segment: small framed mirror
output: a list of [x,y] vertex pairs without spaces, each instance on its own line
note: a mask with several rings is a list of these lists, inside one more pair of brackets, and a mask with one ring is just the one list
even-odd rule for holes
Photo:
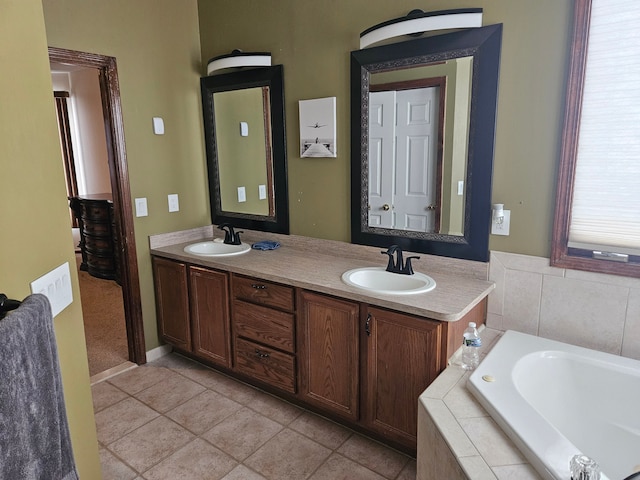
[[384,247],[394,244],[411,251],[488,262],[491,189],[498,81],[502,25],[498,24],[351,52],[351,191],[351,234],[353,243]]
[[208,76],[201,78],[201,87],[204,121],[211,217],[214,224],[229,223],[237,227],[269,232],[289,234],[289,227],[284,105],[283,70],[282,64]]

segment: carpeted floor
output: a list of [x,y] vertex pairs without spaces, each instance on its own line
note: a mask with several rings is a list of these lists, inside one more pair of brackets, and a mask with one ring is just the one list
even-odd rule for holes
[[78,270],[79,280],[89,366],[90,376],[97,374],[128,361],[128,351],[122,293],[121,287],[114,281],[96,278],[83,271]]

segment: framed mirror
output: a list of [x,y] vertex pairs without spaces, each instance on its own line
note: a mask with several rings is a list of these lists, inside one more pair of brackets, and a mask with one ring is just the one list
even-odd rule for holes
[[351,52],[351,237],[353,243],[384,247],[395,244],[410,251],[488,262],[491,207],[491,188],[502,24],[487,26]]
[[201,78],[201,83],[211,216],[213,224],[229,223],[237,227],[269,232],[289,234],[289,228],[284,106],[283,69],[282,64],[214,75]]

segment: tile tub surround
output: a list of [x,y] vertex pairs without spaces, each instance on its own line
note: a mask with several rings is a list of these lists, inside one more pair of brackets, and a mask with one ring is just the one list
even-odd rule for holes
[[499,330],[514,330],[592,349],[640,360],[640,279],[550,267],[548,258],[498,252],[491,252],[489,278],[497,286],[488,298],[487,326]]
[[[427,389],[419,398],[418,427],[417,480],[541,480],[541,478],[507,436],[466,388],[466,383],[470,373],[462,369],[458,359],[454,357],[452,363]],[[481,333],[483,344],[481,355],[481,360],[503,333],[486,327]]]
[[431,276],[437,283],[436,289],[426,294],[416,295],[393,295],[369,294],[364,290],[348,286],[340,280],[343,272],[354,268],[386,265],[387,257],[381,254],[382,248],[350,244],[343,242],[290,235],[283,235],[245,230],[241,237],[247,244],[263,240],[274,240],[282,244],[280,248],[270,251],[253,250],[240,256],[214,258],[191,255],[184,252],[184,247],[190,243],[221,236],[222,232],[211,226],[184,231],[151,236],[149,239],[151,254],[163,257],[272,281],[403,312],[443,321],[455,321],[460,319],[492,291],[494,287],[493,282],[487,281],[489,264],[416,253],[422,258],[413,262],[414,270]]

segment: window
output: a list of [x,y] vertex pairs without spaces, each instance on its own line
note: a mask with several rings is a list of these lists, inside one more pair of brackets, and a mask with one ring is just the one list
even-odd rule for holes
[[554,266],[614,274],[640,277],[640,30],[640,3],[636,0],[576,0],[565,115],[558,183],[551,261]]

